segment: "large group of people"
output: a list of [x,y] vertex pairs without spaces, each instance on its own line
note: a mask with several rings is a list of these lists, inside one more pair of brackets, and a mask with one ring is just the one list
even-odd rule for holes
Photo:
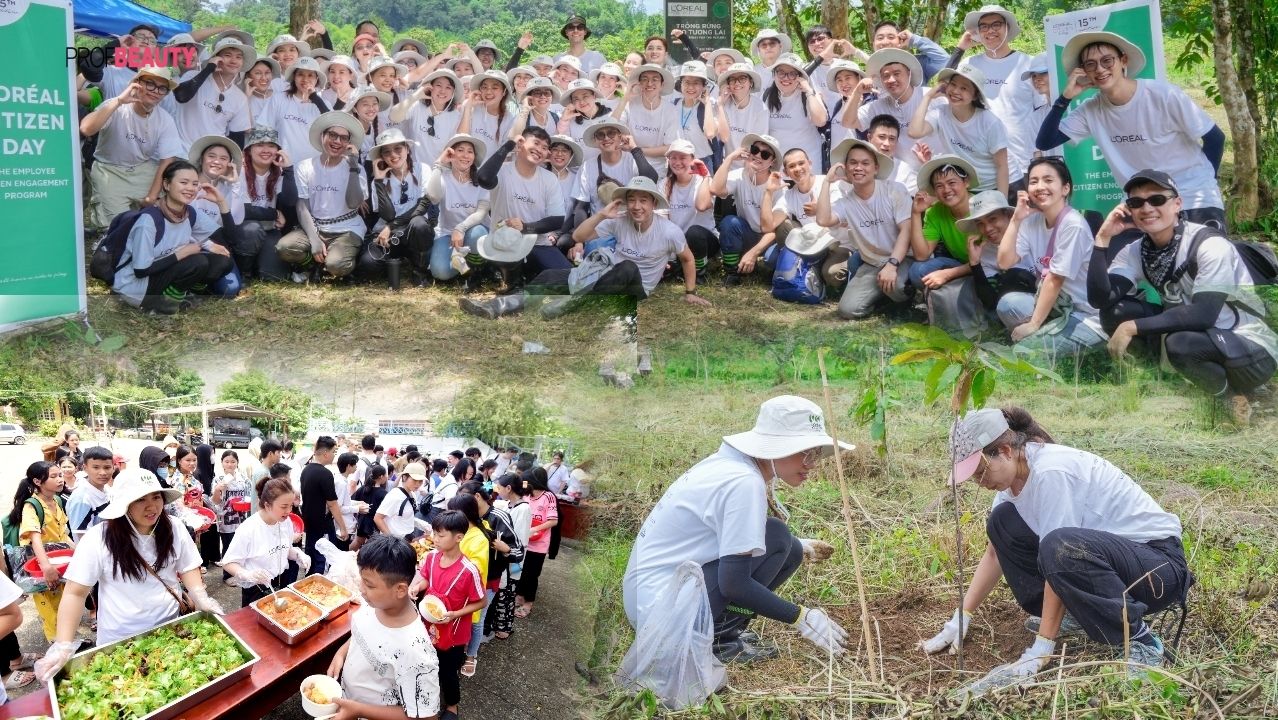
[[[259,51],[251,36],[231,28],[204,29],[167,40],[198,51],[191,67],[85,68],[83,135],[93,138],[89,225],[103,230],[134,205],[146,208],[117,227],[123,249],[112,287],[124,300],[154,312],[175,313],[201,295],[233,296],[250,281],[372,277],[400,284],[456,283],[461,309],[487,319],[531,309],[556,318],[587,293],[648,297],[663,280],[680,283],[690,305],[708,304],[698,293],[716,267],[729,287],[755,276],[805,303],[835,298],[841,318],[864,318],[893,305],[926,312],[930,322],[964,337],[1002,335],[1010,342],[1057,356],[1106,349],[1121,355],[1131,346],[1167,359],[1199,387],[1229,403],[1238,422],[1249,419],[1248,395],[1274,373],[1278,339],[1267,327],[1249,275],[1225,233],[1225,209],[1217,178],[1226,138],[1210,117],[1173,83],[1138,77],[1147,60],[1133,41],[1111,32],[1080,32],[1062,49],[1065,89],[1053,99],[1046,57],[1014,49],[1021,27],[1014,12],[988,4],[963,16],[963,35],[952,53],[886,19],[873,28],[873,47],[863,49],[820,24],[806,29],[801,58],[788,35],[764,28],[750,41],[750,58],[733,48],[700,48],[679,29],[619,59],[589,48],[589,20],[574,15],[560,29],[569,49],[555,56],[534,54],[531,33],[506,50],[488,41],[432,49],[409,37],[391,41],[374,22],[360,22],[352,48],[335,48],[322,22],[309,22],[301,38],[281,34]],[[1075,179],[1061,155],[1064,143],[1095,139],[1124,198],[1109,214],[1080,212],[1071,205]],[[154,46],[158,30],[139,24],[121,43]],[[693,59],[676,63],[670,51],[673,40]],[[1208,281],[1180,269],[1186,266],[1210,268]],[[486,285],[497,297],[470,296]],[[799,283],[789,294],[774,284]]]
[[[541,622],[534,612],[543,567],[559,551],[559,503],[576,501],[587,492],[588,476],[567,466],[560,451],[543,464],[515,447],[499,448],[492,458],[474,447],[433,458],[413,446],[383,448],[376,437],[318,436],[308,456],[297,457],[292,442],[255,439],[247,452],[181,444],[171,436],[142,449],[135,466],[100,445],[80,449],[78,433],[66,427],[49,447],[59,462],[33,462],[20,483],[7,524],[16,528],[21,552],[39,563],[31,594],[49,646],[42,656],[21,651],[15,630],[22,623],[17,568],[10,564],[0,579],[0,652],[7,661],[5,687],[12,690],[53,677],[82,646],[107,644],[154,627],[193,609],[223,614],[223,606],[209,595],[205,582],[220,567],[222,582],[239,588],[243,607],[306,575],[334,570],[327,561],[355,550],[364,605],[354,616],[354,639],[339,652],[329,672],[349,689],[343,717],[363,716],[367,704],[382,705],[386,682],[403,690],[401,708],[412,718],[456,715],[464,677],[475,676],[482,642],[509,639],[519,623]],[[413,606],[429,594],[444,603],[444,618],[434,618]],[[64,573],[52,563],[49,553],[59,547],[75,550]]]

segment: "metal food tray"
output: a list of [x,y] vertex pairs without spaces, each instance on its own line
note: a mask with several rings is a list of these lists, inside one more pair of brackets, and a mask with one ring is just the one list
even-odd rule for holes
[[[316,573],[290,584],[287,588],[300,595],[320,608],[323,613],[323,620],[331,620],[345,613],[350,609],[351,599],[354,595],[352,591],[326,577],[321,574]],[[308,581],[317,581],[323,584],[340,588],[349,594],[347,600],[332,608],[327,608],[306,596],[297,586]]]
[[225,674],[137,720],[172,720],[199,704],[211,698],[228,687],[249,676],[253,666],[261,659],[257,652],[236,633],[220,616],[204,611],[198,611],[175,619],[151,629],[100,647],[91,648],[72,657],[64,667],[47,685],[54,720],[72,720],[61,715],[57,695],[57,687],[59,682],[87,666],[95,655],[112,650],[119,646],[141,637],[148,635],[168,626],[202,618],[215,621],[235,642],[242,653],[250,659]]
[[258,607],[261,602],[274,602],[275,594],[269,595],[250,604],[259,623],[266,628],[286,645],[297,645],[315,635],[320,629],[325,616],[323,608],[298,593],[288,589],[281,589],[277,593],[282,596],[290,596],[301,602],[314,608],[319,612],[319,616],[311,623],[295,631],[291,631],[278,623]]

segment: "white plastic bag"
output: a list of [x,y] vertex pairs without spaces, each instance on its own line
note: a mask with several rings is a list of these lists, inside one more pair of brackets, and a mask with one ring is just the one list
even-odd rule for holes
[[623,659],[616,678],[620,685],[631,691],[649,689],[670,709],[677,710],[701,704],[725,682],[726,670],[712,652],[714,628],[702,569],[695,561],[685,561],[677,570],[670,584],[650,606],[661,610],[650,611],[638,630],[635,641]]
[[321,538],[316,544],[316,548],[324,557],[326,561],[326,567],[324,577],[342,586],[353,593],[353,600],[358,603],[363,604],[362,595],[360,591],[360,575],[356,559],[356,553],[351,551],[341,551],[327,538]]

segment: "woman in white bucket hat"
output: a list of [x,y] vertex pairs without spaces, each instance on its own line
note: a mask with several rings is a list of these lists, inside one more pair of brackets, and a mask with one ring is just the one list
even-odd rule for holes
[[[833,453],[836,445],[826,429],[821,407],[806,398],[784,395],[763,402],[753,430],[726,436],[718,450],[683,474],[666,491],[646,519],[633,546],[623,582],[623,598],[627,616],[634,628],[642,627],[663,591],[680,565],[689,560],[702,566],[715,626],[714,651],[723,662],[746,662],[775,655],[776,648],[758,644],[757,636],[746,630],[749,620],[760,615],[792,626],[824,652],[842,654],[847,633],[820,608],[804,608],[780,597],[775,592],[798,568],[806,556],[828,556],[832,549],[827,544],[794,538],[786,524],[786,512],[775,499],[774,488],[781,483],[797,488],[807,480],[818,460]],[[840,447],[850,451],[854,446],[839,442]]]
[[90,528],[81,539],[64,575],[65,587],[59,608],[56,640],[34,670],[43,681],[57,673],[81,645],[76,635],[86,600],[94,585],[98,585],[99,610],[97,640],[99,646],[151,629],[179,615],[179,597],[185,588],[196,609],[222,615],[222,607],[208,595],[200,573],[200,556],[193,539],[181,523],[165,512],[165,505],[182,497],[179,489],[164,488],[152,472],[139,468],[129,468],[118,474],[110,490],[110,502],[98,515],[104,522]]

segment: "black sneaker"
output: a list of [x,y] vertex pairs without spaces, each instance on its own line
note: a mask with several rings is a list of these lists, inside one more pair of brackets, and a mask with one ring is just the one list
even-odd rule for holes
[[734,287],[739,286],[742,282],[742,277],[736,273],[728,273],[723,280],[723,285],[726,287]]
[[753,645],[745,641],[741,635],[734,639],[716,643],[713,647],[714,654],[719,661],[728,664],[748,664],[760,660],[764,660],[776,657],[780,651],[774,647]]

